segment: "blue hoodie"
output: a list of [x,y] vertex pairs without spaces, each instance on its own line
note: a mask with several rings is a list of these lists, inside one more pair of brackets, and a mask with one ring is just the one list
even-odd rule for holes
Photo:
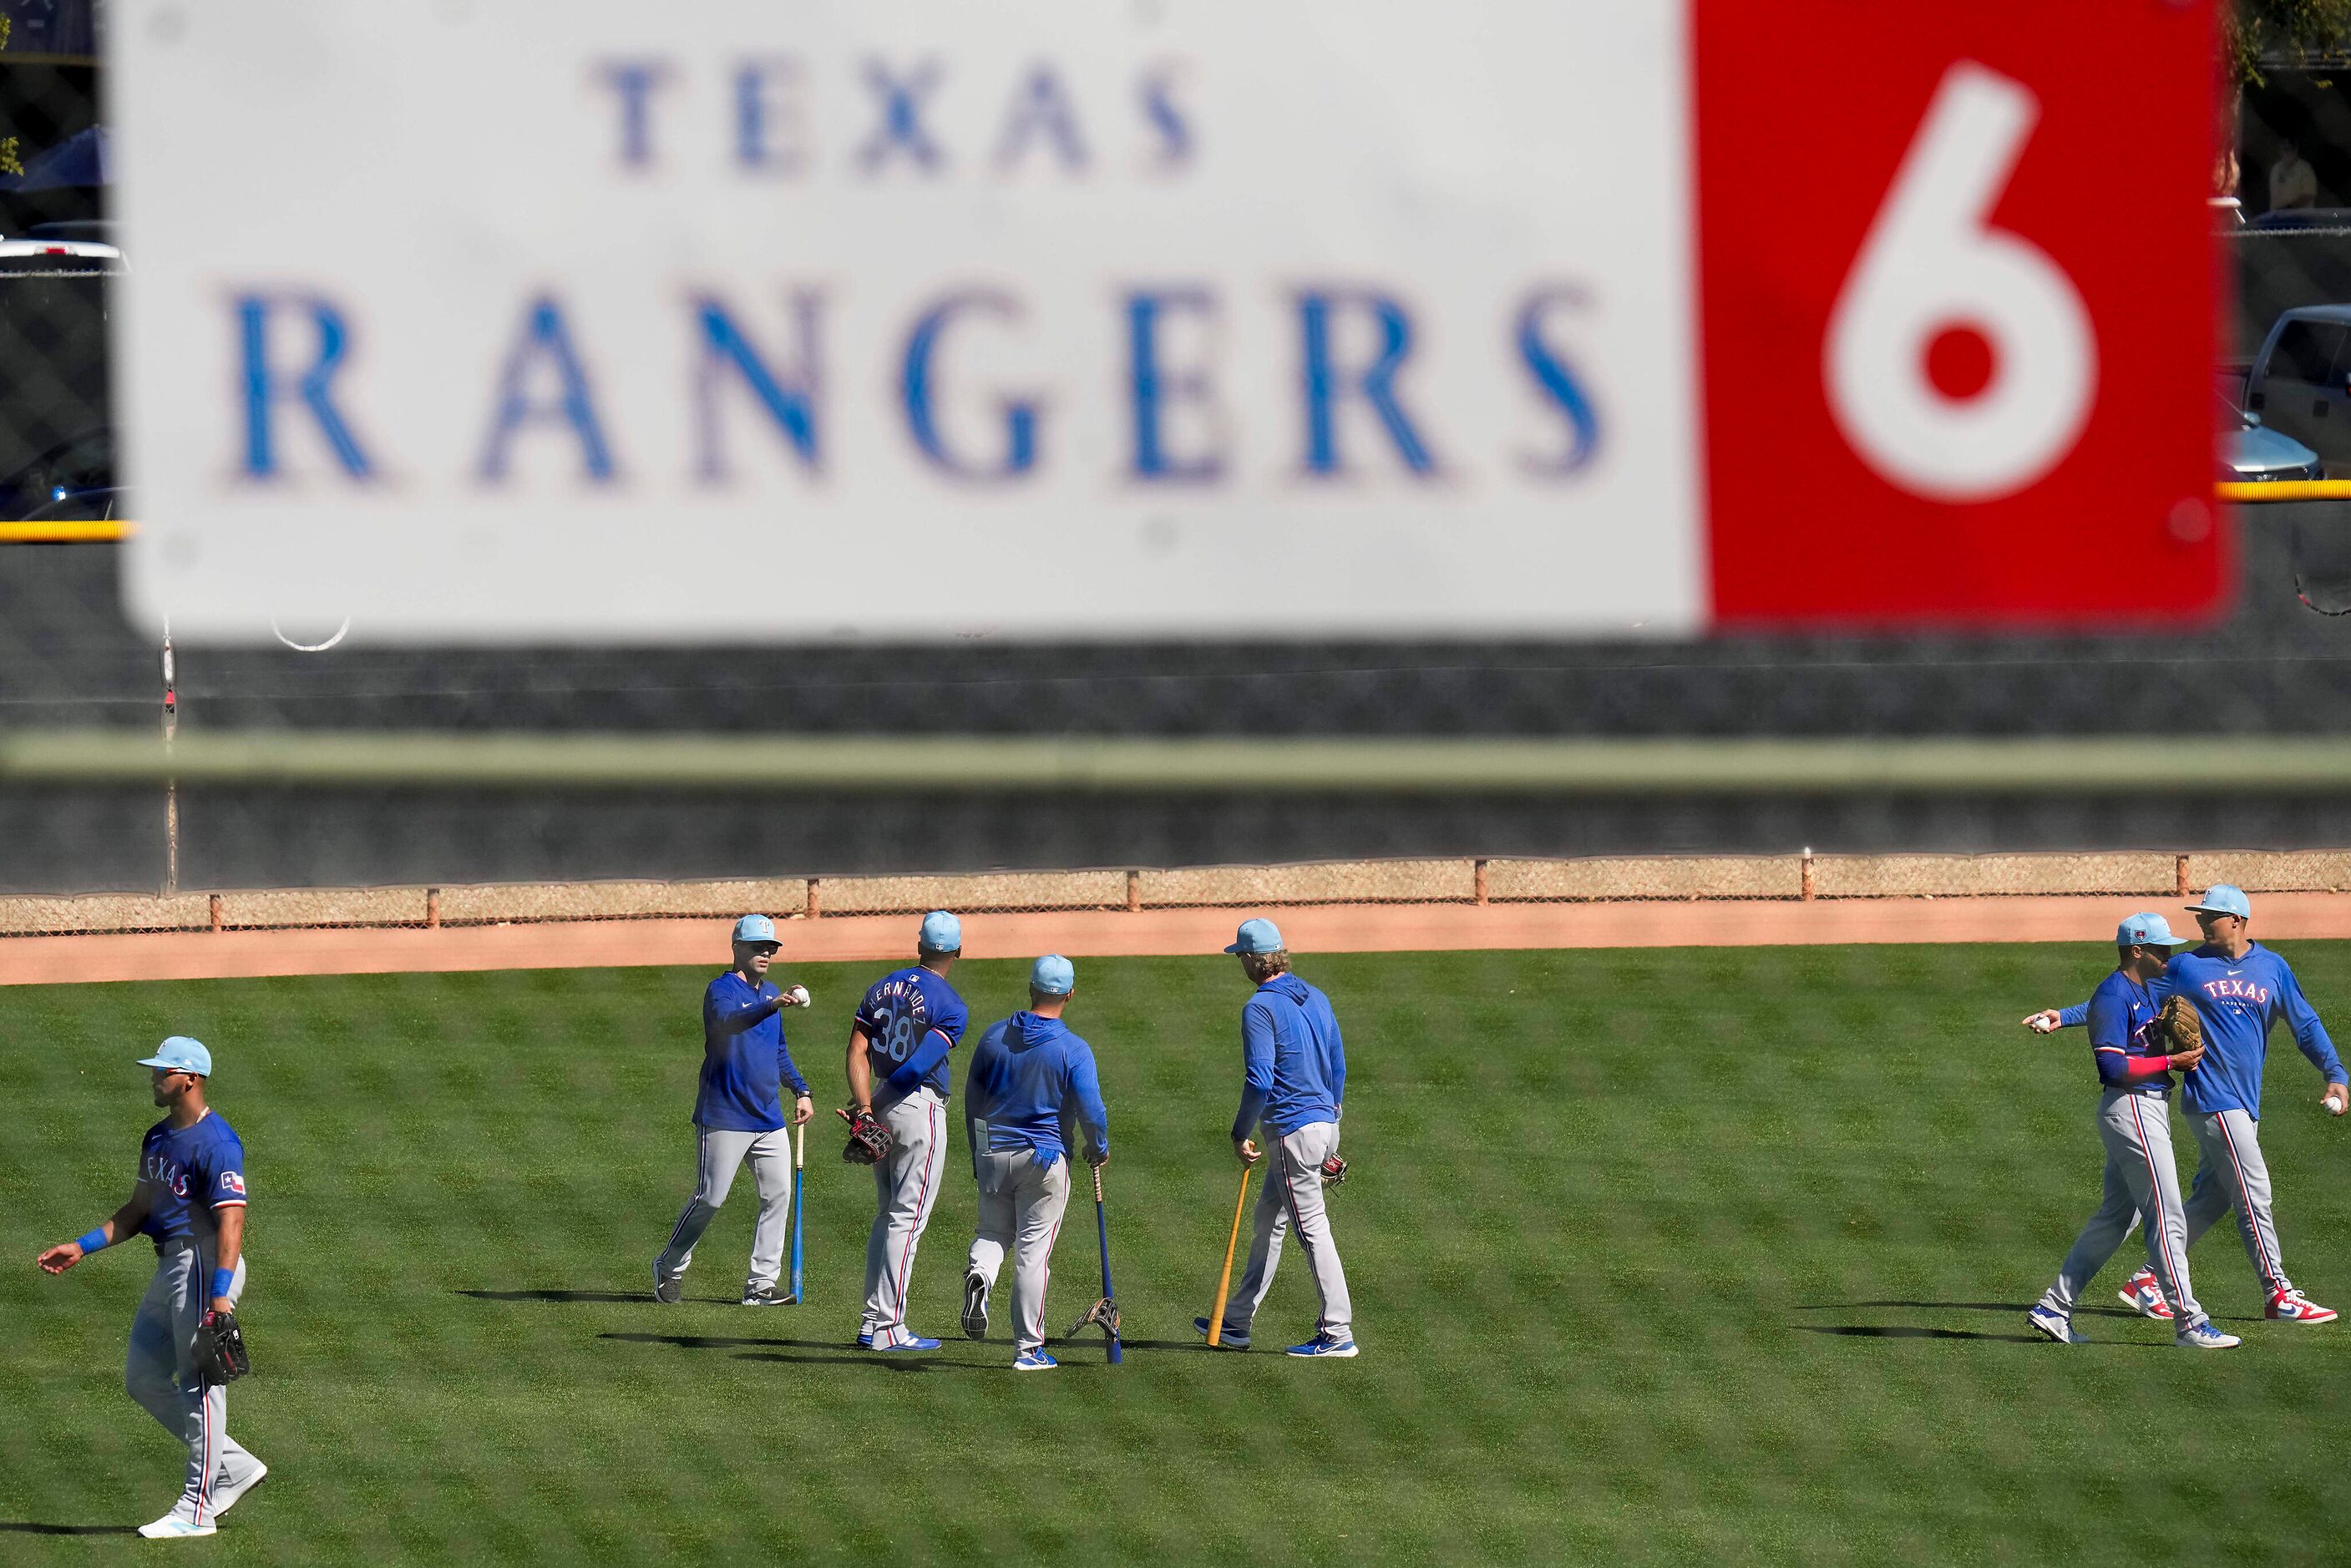
[[995,1023],[984,1033],[971,1055],[965,1085],[967,1126],[975,1157],[981,1151],[977,1124],[987,1125],[987,1152],[1002,1153],[1033,1150],[1040,1166],[1049,1168],[1068,1152],[1064,1122],[1073,1118],[1084,1127],[1088,1151],[1107,1154],[1107,1118],[1091,1045],[1059,1021],[1022,1011]]
[[1284,1136],[1314,1123],[1339,1120],[1346,1064],[1340,1028],[1326,995],[1287,971],[1265,981],[1244,1006],[1241,1028],[1246,1083],[1232,1136],[1237,1140],[1249,1137],[1261,1119]]

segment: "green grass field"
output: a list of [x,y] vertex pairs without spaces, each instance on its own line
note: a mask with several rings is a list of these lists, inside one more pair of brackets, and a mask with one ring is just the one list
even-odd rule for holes
[[[1236,1096],[1240,980],[1230,960],[1085,961],[1071,1023],[1096,1044],[1113,1120],[1111,1236],[1130,1341],[1124,1366],[1105,1367],[1097,1335],[1044,1377],[1011,1375],[1008,1345],[955,1334],[958,1277],[975,1205],[960,1126],[916,1274],[916,1324],[948,1341],[933,1357],[880,1359],[852,1349],[872,1191],[828,1123],[810,1145],[807,1306],[754,1312],[736,1306],[750,1232],[747,1178],[700,1250],[683,1308],[646,1299],[646,1269],[688,1190],[700,971],[650,970],[139,984],[0,991],[0,1563],[98,1563],[152,1553],[231,1563],[549,1562],[1194,1563],[2323,1561],[2344,1553],[2338,1511],[2350,1327],[2267,1324],[2233,1228],[2192,1253],[2200,1296],[2245,1349],[2191,1355],[2113,1302],[2126,1251],[2077,1321],[2098,1343],[2070,1350],[2027,1338],[2022,1318],[2098,1196],[2086,1040],[2036,1041],[2014,1025],[2028,1007],[2085,996],[2104,965],[2082,947],[1743,950],[1304,958],[1349,1028],[1348,1184],[1332,1199],[1364,1355],[1347,1363],[1205,1353],[1188,1327],[1211,1293],[1237,1183],[1224,1137]],[[142,1243],[48,1280],[32,1255],[101,1219],[127,1192],[150,1107],[140,1056],[167,1032],[196,1033],[215,1051],[214,1102],[245,1137],[254,1192],[246,1318],[259,1374],[232,1393],[232,1428],[275,1472],[211,1542],[155,1549],[119,1534],[171,1504],[180,1457],[120,1387],[127,1324],[151,1264]],[[2281,1043],[2263,1127],[2289,1268],[2318,1300],[2351,1308],[2350,1128],[2317,1110],[2315,1075]],[[831,1105],[850,1006],[874,967],[793,970],[819,996],[795,1052]],[[1092,1220],[1073,1202],[1049,1315],[1064,1324],[1095,1293]],[[2287,947],[2321,1012],[2351,1021],[2351,943]],[[1293,1258],[1259,1320],[1261,1348],[1307,1334],[1314,1297]],[[1016,1005],[1022,968],[974,962],[956,972],[977,1022]]]

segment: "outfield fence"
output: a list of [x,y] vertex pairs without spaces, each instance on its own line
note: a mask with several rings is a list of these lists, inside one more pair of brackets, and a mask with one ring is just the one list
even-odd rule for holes
[[801,877],[727,880],[580,882],[0,898],[0,937],[173,931],[488,926],[545,922],[726,918],[758,909],[789,919],[916,913],[939,907],[977,913],[1364,905],[1847,900],[2095,895],[2183,898],[2220,881],[2256,893],[2351,892],[2351,850],[1876,856],[1811,855],[1540,859],[1510,857],[1374,860],[1249,867],[1151,867],[889,877]]

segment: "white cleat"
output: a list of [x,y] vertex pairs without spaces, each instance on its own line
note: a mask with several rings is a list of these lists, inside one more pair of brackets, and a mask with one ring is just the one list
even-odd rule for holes
[[256,1460],[252,1471],[240,1480],[217,1480],[213,1490],[212,1511],[215,1518],[226,1511],[264,1480],[269,1474],[268,1466]]
[[2220,1332],[2207,1320],[2179,1330],[2176,1335],[2176,1343],[2179,1347],[2205,1349],[2224,1349],[2239,1346],[2242,1341],[2237,1336]]
[[167,1540],[211,1536],[216,1532],[216,1526],[209,1522],[198,1524],[175,1511],[151,1523],[139,1527],[138,1533],[142,1537],[152,1540]]

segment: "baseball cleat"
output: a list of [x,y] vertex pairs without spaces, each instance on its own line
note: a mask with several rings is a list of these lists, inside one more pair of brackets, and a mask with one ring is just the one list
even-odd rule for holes
[[197,1523],[175,1511],[150,1523],[139,1527],[138,1533],[142,1537],[152,1540],[165,1540],[212,1536],[217,1529],[212,1522]]
[[2162,1293],[2159,1283],[2151,1269],[2144,1268],[2127,1281],[2118,1295],[2123,1303],[2142,1315],[2158,1320],[2172,1320],[2176,1315]]
[[980,1273],[973,1272],[966,1276],[961,1324],[966,1335],[972,1340],[984,1340],[988,1322],[987,1307],[989,1293],[989,1283]]
[[678,1304],[682,1300],[682,1276],[664,1276],[660,1272],[657,1262],[653,1267],[653,1299],[661,1304]]
[[1350,1358],[1358,1355],[1358,1347],[1351,1336],[1323,1331],[1318,1333],[1313,1339],[1301,1345],[1287,1347],[1286,1354],[1292,1356],[1311,1357]]
[[2059,1344],[2087,1344],[2086,1338],[2072,1329],[2069,1316],[2042,1304],[2036,1304],[2027,1314],[2028,1324],[2040,1334]]
[[2239,1337],[2220,1332],[2207,1320],[2179,1330],[2176,1334],[2176,1344],[2180,1347],[2206,1349],[2225,1349],[2238,1346],[2241,1342]]
[[872,1349],[873,1345],[872,1334],[866,1332],[861,1332],[855,1342],[858,1348],[864,1349]]
[[861,1345],[878,1352],[931,1351],[941,1348],[941,1341],[914,1334],[900,1324],[890,1329],[879,1331],[869,1339],[861,1335]]
[[1011,1368],[1017,1372],[1025,1372],[1052,1369],[1058,1366],[1057,1360],[1039,1347],[1034,1350],[1025,1351],[1017,1355]]
[[799,1298],[778,1290],[773,1283],[758,1286],[747,1286],[740,1303],[743,1306],[777,1306],[799,1304]]
[[267,1466],[256,1460],[252,1471],[241,1480],[232,1480],[225,1473],[214,1484],[212,1496],[212,1511],[215,1518],[226,1511],[264,1480],[269,1473]]
[[2312,1324],[2332,1322],[2338,1316],[2336,1312],[2313,1302],[2298,1289],[2285,1289],[2273,1293],[2265,1308],[2266,1318]]
[[[1248,1334],[1237,1334],[1228,1327],[1220,1334],[1218,1345],[1213,1348],[1235,1350],[1248,1350],[1251,1342]],[[1206,1316],[1198,1316],[1194,1319],[1196,1331],[1205,1339],[1209,1330],[1209,1319]]]

